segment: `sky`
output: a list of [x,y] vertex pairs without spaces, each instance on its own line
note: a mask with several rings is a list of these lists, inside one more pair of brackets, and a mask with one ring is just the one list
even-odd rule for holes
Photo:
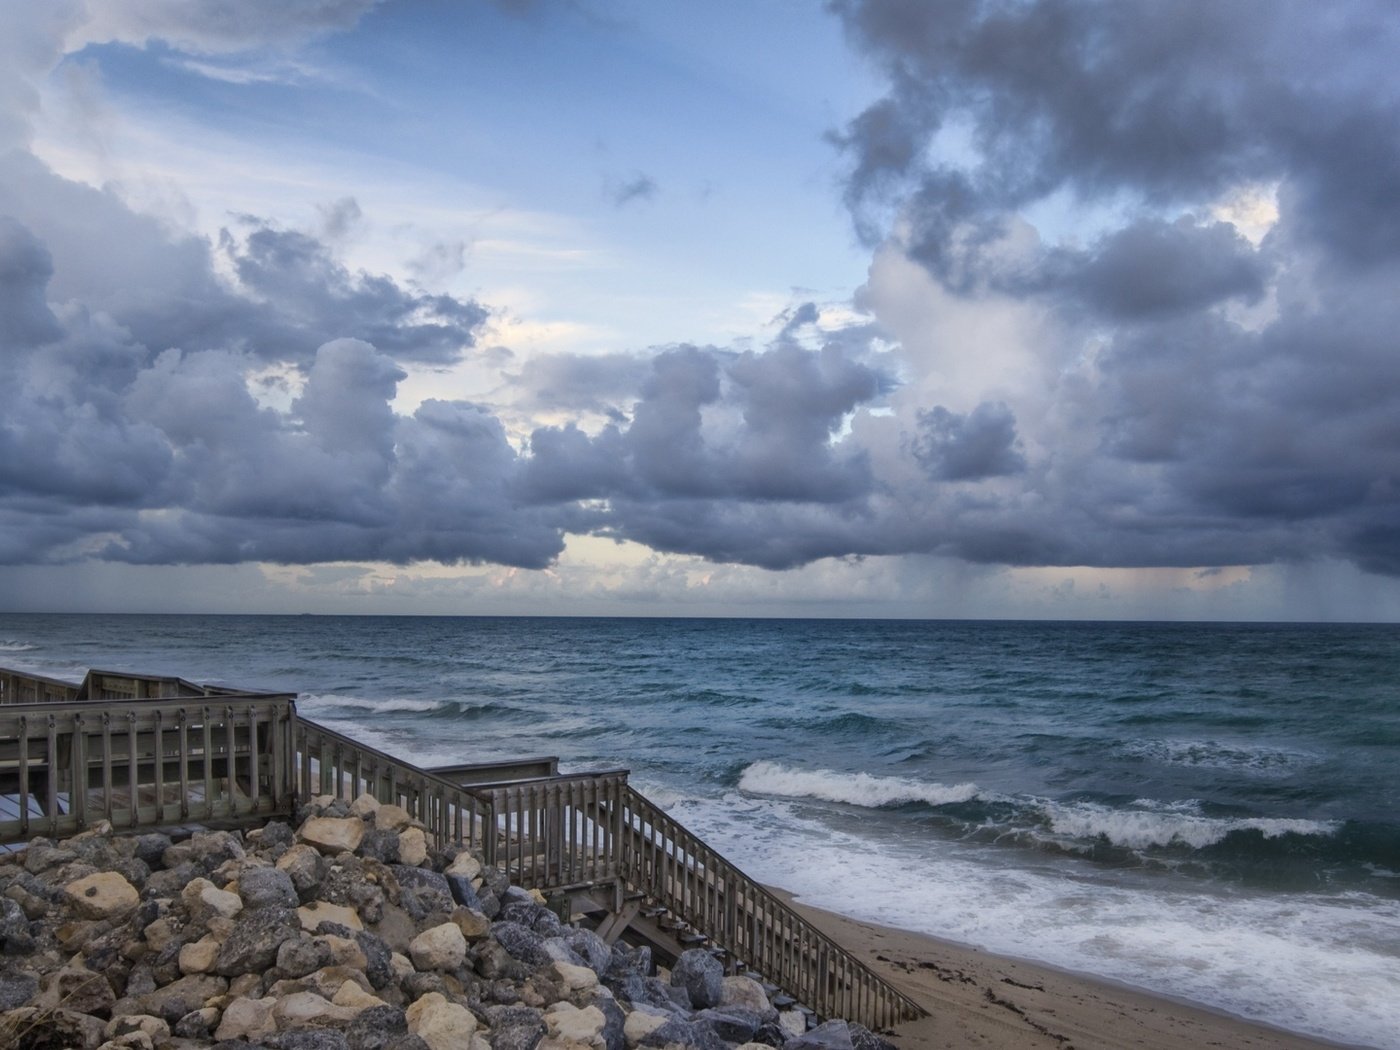
[[1400,621],[1400,26],[1389,3],[1029,0],[718,0],[708,3],[578,0],[0,0],[0,609],[106,611]]

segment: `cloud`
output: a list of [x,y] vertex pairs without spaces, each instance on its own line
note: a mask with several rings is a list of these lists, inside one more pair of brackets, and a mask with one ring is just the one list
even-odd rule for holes
[[1025,469],[1026,460],[1017,447],[1014,415],[1005,404],[982,403],[969,415],[956,414],[941,406],[918,414],[919,427],[913,450],[914,456],[934,478],[949,481],[977,480],[1020,473]]
[[[849,304],[794,303],[773,320],[766,345],[672,345],[591,355],[478,350],[488,306],[348,265],[342,253],[365,217],[353,197],[325,205],[311,230],[239,215],[213,243],[140,215],[111,192],[63,180],[23,148],[0,153],[0,375],[9,399],[0,421],[0,561],[13,565],[429,562],[551,567],[571,537],[768,570],[908,555],[973,566],[1204,567],[1346,559],[1368,572],[1400,576],[1400,301],[1400,209],[1387,189],[1400,182],[1393,22],[1362,3],[1340,9],[1032,0],[1018,5],[843,0],[832,8],[888,81],[887,93],[833,136],[846,161],[845,195],[858,231],[875,247],[868,282]],[[82,30],[93,40],[160,41],[203,55],[285,46],[352,24],[369,5],[324,3],[254,17],[261,6],[215,5],[193,20],[182,5],[112,5]],[[3,45],[16,61],[0,73],[0,136],[23,147],[35,84],[83,14],[57,5]],[[397,393],[469,358],[497,402],[428,396],[409,412]],[[425,284],[463,267],[466,245],[444,242],[413,265]],[[619,207],[659,192],[641,173],[608,189]],[[1268,199],[1249,224],[1233,201]]]
[[[1397,31],[1380,6],[1361,1],[1329,9],[1286,4],[1263,11],[1230,5],[1054,2],[922,4],[911,0],[841,0],[833,5],[853,44],[885,72],[888,92],[831,137],[847,159],[845,196],[861,236],[915,262],[967,320],[927,357],[912,356],[912,390],[950,407],[901,399],[899,428],[934,487],[904,490],[908,512],[924,517],[930,547],[974,560],[1015,564],[1206,565],[1349,556],[1372,571],[1394,572],[1400,432],[1400,360],[1393,343],[1400,262],[1400,205],[1380,187],[1400,183],[1400,81],[1392,67]],[[911,323],[915,285],[899,288],[878,265],[864,296],[910,352],[927,340]],[[1040,335],[988,346],[979,333],[1004,330],[1003,317],[1040,310]],[[1249,225],[1225,202],[1259,198],[1263,186],[1277,203],[1262,228]],[[986,354],[1002,366],[978,372],[946,364]],[[938,378],[952,373],[987,383],[939,391]],[[977,481],[975,492],[946,491],[937,483]]]
[[605,195],[616,207],[621,208],[631,203],[653,199],[659,191],[659,187],[653,178],[641,172],[637,172],[625,179],[608,178],[605,187]]
[[75,50],[88,43],[121,42],[142,46],[157,40],[176,48],[200,54],[221,54],[268,46],[289,48],[326,33],[351,29],[379,0],[314,0],[308,3],[287,3],[280,0],[204,0],[196,5],[178,0],[107,0],[87,6],[86,17],[66,43]]

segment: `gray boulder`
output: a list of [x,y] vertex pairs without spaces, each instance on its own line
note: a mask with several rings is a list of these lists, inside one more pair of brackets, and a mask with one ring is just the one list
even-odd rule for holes
[[694,1008],[703,1009],[719,1005],[723,995],[723,965],[705,950],[691,949],[682,953],[672,971],[671,984],[686,989]]
[[786,1044],[785,1050],[855,1050],[848,1023],[843,1020],[832,1020],[809,1030],[805,1034],[789,1040]]
[[274,965],[281,943],[300,936],[301,924],[296,910],[290,908],[268,907],[241,915],[232,932],[221,946],[215,963],[214,972],[227,978],[249,973],[261,973]]
[[278,907],[295,909],[299,903],[298,892],[290,876],[285,872],[273,867],[247,867],[240,872],[238,882],[239,894],[246,908],[253,910],[271,907]]

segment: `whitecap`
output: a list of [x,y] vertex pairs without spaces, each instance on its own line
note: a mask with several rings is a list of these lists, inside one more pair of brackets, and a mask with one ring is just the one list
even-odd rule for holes
[[969,801],[977,797],[980,791],[975,783],[951,785],[901,778],[876,776],[862,772],[844,773],[827,770],[798,770],[772,761],[758,761],[747,767],[741,775],[738,786],[742,791],[786,798],[806,798],[875,808],[921,802],[936,806]]
[[1178,845],[1199,849],[1214,845],[1233,833],[1244,831],[1258,831],[1266,838],[1275,838],[1286,834],[1327,836],[1337,833],[1341,822],[1285,818],[1213,818],[1201,814],[1195,800],[1162,804],[1139,799],[1134,808],[1125,809],[1087,802],[1063,804],[1043,800],[1040,804],[1052,833],[1078,840],[1105,840],[1114,845],[1137,850]]
[[313,711],[324,709],[346,709],[365,710],[381,713],[420,713],[438,710],[442,705],[440,701],[401,698],[371,699],[348,695],[329,693],[322,694],[304,693],[298,698],[298,704]]

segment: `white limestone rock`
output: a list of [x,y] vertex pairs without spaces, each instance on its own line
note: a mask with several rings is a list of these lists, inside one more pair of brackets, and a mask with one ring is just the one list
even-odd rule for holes
[[448,1000],[441,993],[431,992],[420,997],[405,1010],[408,1032],[418,1036],[433,1050],[458,1050],[470,1044],[477,1027],[476,1018],[468,1009]]
[[65,899],[81,918],[96,920],[122,918],[134,911],[140,903],[140,893],[121,875],[114,872],[97,872],[66,884],[62,892]]
[[418,971],[448,971],[457,969],[464,963],[466,955],[466,940],[458,926],[450,921],[424,931],[409,943],[409,956]]

